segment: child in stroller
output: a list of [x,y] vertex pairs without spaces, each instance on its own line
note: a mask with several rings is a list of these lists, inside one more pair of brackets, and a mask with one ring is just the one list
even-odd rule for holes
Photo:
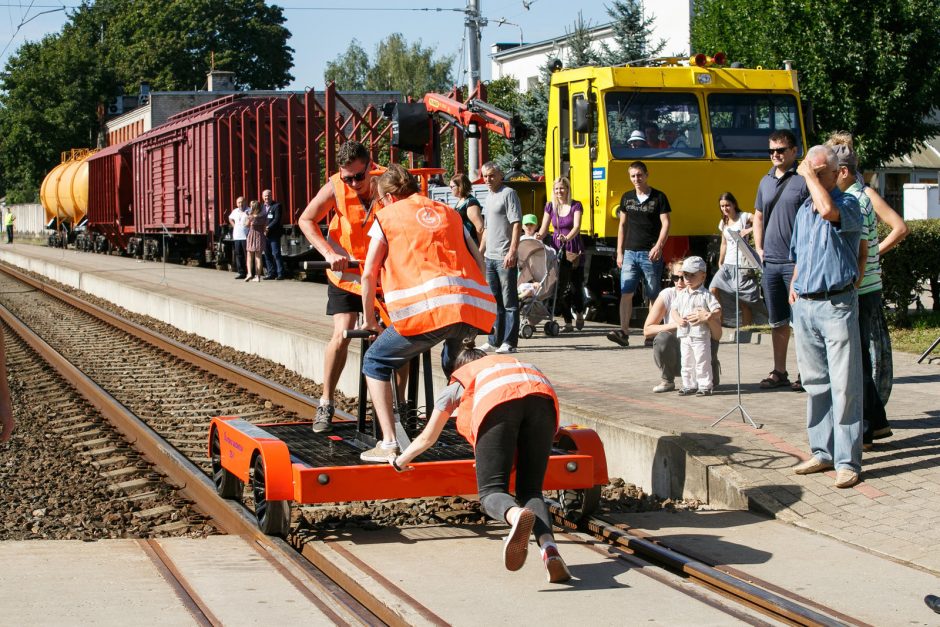
[[522,237],[519,243],[517,264],[520,325],[520,334],[525,339],[531,338],[539,324],[546,320],[543,330],[549,336],[554,337],[560,334],[560,326],[552,319],[557,294],[559,267],[558,254],[554,249],[533,238]]

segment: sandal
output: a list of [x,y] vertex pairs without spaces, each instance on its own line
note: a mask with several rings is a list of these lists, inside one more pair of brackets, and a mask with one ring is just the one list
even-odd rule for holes
[[760,388],[765,389],[770,389],[788,385],[790,385],[787,371],[782,372],[775,369],[769,373],[769,375],[760,382]]
[[799,373],[797,378],[791,385],[791,389],[796,392],[806,392],[801,382],[801,377]]

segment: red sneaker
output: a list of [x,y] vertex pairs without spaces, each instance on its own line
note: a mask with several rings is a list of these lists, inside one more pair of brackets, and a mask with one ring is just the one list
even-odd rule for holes
[[562,583],[571,580],[571,574],[567,566],[555,546],[550,546],[543,550],[542,558],[547,571],[547,580],[551,583]]

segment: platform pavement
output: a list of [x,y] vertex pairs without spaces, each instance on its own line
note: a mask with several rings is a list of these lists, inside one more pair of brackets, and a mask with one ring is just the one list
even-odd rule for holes
[[[706,398],[651,393],[658,379],[649,348],[644,348],[638,335],[630,336],[635,346],[619,348],[604,337],[610,326],[588,322],[583,331],[548,339],[541,331],[529,340],[520,340],[520,356],[535,363],[548,374],[558,389],[564,422],[577,422],[597,429],[606,444],[612,476],[621,476],[659,495],[696,497],[718,508],[760,509],[790,523],[940,574],[940,433],[940,365],[916,362],[916,355],[894,354],[895,382],[887,411],[895,434],[864,455],[862,483],[846,491],[833,488],[834,472],[798,477],[791,468],[808,455],[805,427],[805,395],[785,389],[760,390],[757,383],[773,367],[769,343],[741,344],[742,404],[763,429],[752,429],[735,413],[713,428],[709,425],[737,403],[735,345],[726,341],[720,347],[722,385],[714,396]],[[331,327],[325,314],[325,286],[291,281],[252,283],[235,282],[230,273],[75,252],[20,245],[0,248],[0,260],[34,270],[227,345],[270,357],[317,381],[323,346]],[[346,390],[357,374],[352,355],[343,385]],[[787,367],[796,374],[792,342]]]

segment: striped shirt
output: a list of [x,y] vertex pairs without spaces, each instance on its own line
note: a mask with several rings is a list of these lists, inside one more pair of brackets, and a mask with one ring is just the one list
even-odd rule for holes
[[879,252],[879,239],[877,231],[877,219],[870,199],[861,184],[855,182],[845,191],[859,200],[863,222],[862,227],[862,240],[868,240],[868,256],[866,262],[864,276],[861,284],[858,289],[859,296],[883,290]]

